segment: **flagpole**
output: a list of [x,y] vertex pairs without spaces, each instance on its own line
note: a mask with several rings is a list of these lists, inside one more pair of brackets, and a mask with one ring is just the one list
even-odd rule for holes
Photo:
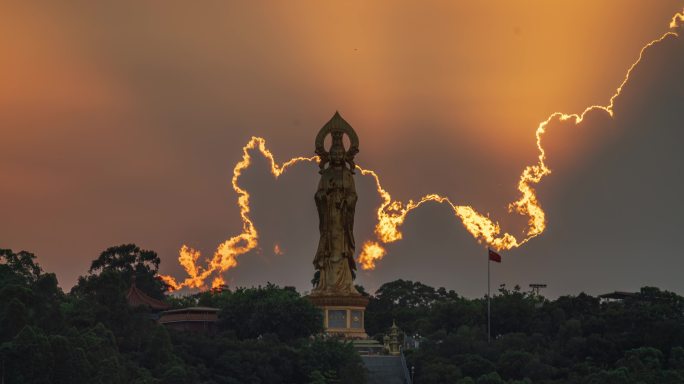
[[487,269],[488,275],[487,282],[488,284],[487,303],[488,333],[488,343],[492,342],[491,341],[491,304],[490,281],[490,267],[491,261],[489,255],[489,251],[487,254]]

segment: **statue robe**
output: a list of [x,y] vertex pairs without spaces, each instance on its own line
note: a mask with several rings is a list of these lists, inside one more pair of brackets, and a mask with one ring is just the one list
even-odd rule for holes
[[315,268],[320,271],[319,281],[312,293],[317,294],[359,294],[355,288],[353,282],[352,270],[356,269],[354,258],[355,244],[353,234],[353,228],[355,208],[357,197],[352,172],[343,164],[331,166],[323,171],[315,197],[319,218],[320,239],[314,262]]

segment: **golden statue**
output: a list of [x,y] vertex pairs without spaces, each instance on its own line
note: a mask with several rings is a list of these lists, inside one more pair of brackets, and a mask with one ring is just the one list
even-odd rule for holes
[[[320,240],[313,263],[318,273],[318,281],[311,295],[359,295],[353,284],[354,272],[356,268],[354,259],[355,245],[353,230],[355,209],[357,197],[354,181],[354,157],[358,150],[358,138],[352,127],[336,112],[333,117],[319,132],[316,139],[316,153],[320,159],[320,170],[321,178],[315,196],[319,219]],[[324,140],[328,135],[332,135],[332,144],[328,152],[324,146]],[[347,134],[351,144],[348,150],[344,149],[343,135]]]

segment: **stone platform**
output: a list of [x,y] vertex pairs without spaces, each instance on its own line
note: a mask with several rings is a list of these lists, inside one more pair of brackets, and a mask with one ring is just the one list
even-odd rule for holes
[[326,333],[341,336],[347,339],[367,339],[368,337],[365,331],[364,323],[365,309],[369,301],[367,297],[360,295],[319,295],[313,294],[306,297],[307,299],[322,310],[324,315],[324,328]]

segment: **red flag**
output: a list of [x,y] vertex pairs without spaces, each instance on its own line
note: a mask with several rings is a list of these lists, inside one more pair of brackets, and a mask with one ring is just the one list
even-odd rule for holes
[[502,258],[501,257],[499,254],[490,249],[489,250],[489,260],[492,261],[499,263],[501,263]]

